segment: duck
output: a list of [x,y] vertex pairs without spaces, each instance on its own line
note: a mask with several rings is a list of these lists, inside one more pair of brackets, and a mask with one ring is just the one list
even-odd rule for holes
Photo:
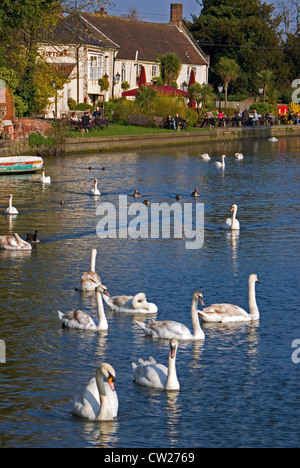
[[195,188],[195,190],[190,194],[194,197],[198,197],[199,196],[198,189],[199,188]]
[[0,236],[0,249],[7,250],[32,250],[32,248],[31,244],[21,239],[17,233],[13,234],[15,235]]
[[225,166],[225,160],[226,156],[224,155],[222,155],[221,160],[222,158],[222,162],[220,162],[218,161],[214,163],[215,166],[219,168],[223,168],[224,170]]
[[14,207],[12,205],[12,194],[10,194],[9,197],[9,205],[7,209],[5,210],[5,214],[12,215],[16,215],[18,214],[18,210]]
[[244,158],[243,154],[241,153],[235,153],[235,155],[234,155],[236,159],[241,160]]
[[81,330],[96,331],[104,331],[108,330],[108,323],[105,314],[102,299],[103,295],[109,295],[109,294],[105,285],[100,285],[97,289],[97,311],[98,319],[96,319],[86,312],[79,310],[73,310],[68,312],[64,314],[60,311],[58,311],[58,316],[59,320],[61,320],[63,328],[77,329]]
[[97,252],[97,250],[93,248],[91,251],[91,262],[90,271],[83,273],[81,277],[80,284],[79,288],[78,289],[82,291],[95,291],[99,285],[101,285],[102,282],[100,277],[97,272],[96,274],[95,268]]
[[145,335],[149,336],[153,338],[170,339],[175,338],[179,340],[205,340],[205,335],[200,325],[198,314],[197,305],[199,300],[201,305],[204,305],[202,291],[194,291],[192,299],[191,314],[193,330],[193,334],[184,324],[170,320],[158,321],[153,321],[146,324],[137,320],[134,320],[140,328],[144,331]]
[[119,295],[121,296],[104,297],[104,300],[111,310],[116,312],[141,314],[145,314],[150,313],[150,314],[157,313],[158,309],[157,304],[147,302],[145,293],[141,292],[134,295],[135,296]]
[[148,361],[146,361],[139,359],[138,363],[132,363],[132,370],[135,384],[136,383],[143,386],[159,389],[172,390],[180,390],[180,385],[177,377],[176,368],[176,357],[178,346],[178,340],[174,338],[170,340],[170,345],[168,363],[168,367],[162,364],[158,364],[151,356]]
[[201,153],[200,158],[203,160],[207,160],[207,161],[211,159],[209,155],[206,153],[202,154]]
[[29,242],[36,243],[40,242],[38,238],[38,232],[37,230],[33,233],[35,234],[29,233],[27,233],[27,237],[26,241]]
[[60,203],[61,206],[64,206],[66,204],[65,200],[61,200]]
[[236,204],[233,204],[231,208],[231,212],[233,212],[232,218],[227,218],[225,222],[225,229],[238,230],[240,229],[240,224],[238,220],[237,221],[236,216],[238,208]]
[[96,178],[94,181],[94,187],[90,190],[89,194],[92,196],[100,196],[101,194],[97,187],[98,181]]
[[214,304],[198,312],[203,322],[224,323],[241,322],[258,321],[260,315],[259,310],[257,306],[255,290],[255,284],[260,282],[258,279],[257,274],[250,274],[248,281],[248,290],[249,313],[240,307],[235,305],[224,303]]
[[181,195],[177,194],[176,196],[176,200],[181,200],[182,196],[181,198]]
[[134,192],[133,197],[134,195],[134,199],[135,198],[141,197],[141,193],[136,189]]
[[42,175],[40,179],[40,183],[45,184],[51,184],[51,180],[50,176],[46,176],[45,173],[45,168],[43,168],[42,171]]
[[145,200],[142,202],[146,205],[150,205],[150,201],[146,199],[147,200]]
[[[72,409],[72,413],[78,417],[93,421],[111,421],[117,417],[119,404],[117,393],[115,389],[115,383],[116,373],[114,368],[108,363],[103,363],[98,366],[95,373],[95,377],[91,379],[80,397],[75,400]],[[106,382],[103,381],[105,377]]]

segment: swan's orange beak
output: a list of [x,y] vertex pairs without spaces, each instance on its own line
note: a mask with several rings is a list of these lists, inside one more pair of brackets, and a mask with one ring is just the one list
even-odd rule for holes
[[234,211],[234,207],[232,207],[230,211],[232,211],[230,212]]
[[105,289],[103,294],[108,295],[106,296],[110,297],[110,295],[108,291],[106,290]]
[[113,378],[112,376],[108,378],[108,382],[111,389],[113,392],[115,389],[114,380],[114,376]]
[[175,347],[171,347],[171,358],[173,359],[175,357],[175,353],[176,349]]
[[202,306],[204,306],[205,305],[203,300],[200,296],[199,299],[199,301]]

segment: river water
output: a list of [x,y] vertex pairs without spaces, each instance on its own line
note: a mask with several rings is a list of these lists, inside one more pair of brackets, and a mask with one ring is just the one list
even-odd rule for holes
[[[16,232],[25,239],[27,232],[39,231],[40,244],[29,253],[0,253],[0,338],[6,345],[6,363],[0,364],[0,447],[163,447],[186,448],[211,447],[294,447],[300,444],[300,366],[296,340],[300,340],[299,289],[299,157],[300,139],[292,137],[273,142],[261,140],[116,153],[76,154],[57,159],[45,159],[46,174],[51,176],[52,184],[44,187],[39,183],[40,175],[2,176],[0,180],[0,235]],[[134,321],[135,317],[110,312],[105,305],[109,328],[107,334],[63,329],[56,312],[78,308],[94,313],[96,309],[95,295],[76,292],[82,272],[89,270],[91,248],[98,250],[96,268],[111,295],[145,292],[149,301],[158,304],[157,319],[173,319],[184,323],[191,329],[190,307],[193,290],[201,289],[206,306],[217,302],[231,302],[248,310],[248,275],[256,272],[261,283],[256,285],[257,301],[261,316],[258,323],[227,325],[203,325],[206,341],[180,343],[176,363],[180,392],[167,392],[143,388],[133,383],[131,362],[151,356],[167,366],[169,342],[147,339]],[[174,203],[176,194],[181,194],[180,204],[204,204],[205,219],[203,247],[187,250],[185,238],[97,238],[96,227],[100,218],[96,212],[99,202],[118,206],[119,194],[128,195],[128,205],[134,202],[132,195],[135,188],[153,203]],[[99,362],[110,362],[117,372],[116,387],[119,400],[119,415],[112,423],[87,422],[71,414],[72,402],[90,380]],[[232,203],[237,203],[241,231],[235,236],[221,228],[225,218],[229,216]],[[7,206],[9,193],[13,193],[13,205],[20,211],[17,217],[9,217],[2,213]],[[95,177],[99,179],[100,198],[96,201],[88,195]],[[219,170],[213,164],[223,153],[227,155],[225,170]],[[198,156],[207,151],[213,158],[205,163]],[[195,202],[190,195],[196,186],[201,196]],[[236,161],[233,154],[242,151],[245,160]]]

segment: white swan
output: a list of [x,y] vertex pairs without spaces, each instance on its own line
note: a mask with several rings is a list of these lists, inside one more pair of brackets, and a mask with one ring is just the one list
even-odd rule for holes
[[275,137],[272,137],[268,139],[268,140],[272,142],[276,142],[279,140]]
[[235,153],[235,155],[234,155],[236,159],[241,160],[244,158],[243,154],[241,153]]
[[12,205],[12,194],[10,194],[9,197],[9,205],[7,209],[5,210],[5,214],[12,215],[16,215],[18,214],[18,210],[14,207]]
[[259,281],[256,274],[251,274],[248,281],[249,289],[249,314],[243,309],[235,305],[223,303],[219,304],[215,304],[208,307],[198,312],[204,322],[220,322],[224,323],[235,322],[258,320],[259,318],[259,312],[256,301],[255,290],[255,283]]
[[63,327],[74,329],[86,330],[97,331],[104,331],[108,329],[108,325],[104,310],[103,303],[102,299],[103,295],[109,295],[107,289],[104,285],[100,285],[97,289],[97,310],[98,320],[93,317],[89,313],[79,310],[75,310],[68,312],[64,314],[58,310],[58,316],[62,323]]
[[225,166],[225,160],[226,156],[224,155],[222,155],[222,162],[217,161],[217,162],[214,163],[215,166],[219,168],[223,168],[224,170]]
[[104,297],[105,302],[109,306],[111,310],[118,312],[131,313],[135,313],[135,314],[139,313],[143,314],[152,313],[157,313],[158,309],[156,304],[147,302],[145,293],[139,293],[134,296],[127,296],[125,295],[108,297]]
[[143,330],[145,334],[155,338],[170,339],[175,338],[179,340],[204,340],[205,336],[203,331],[200,325],[199,320],[197,307],[198,299],[203,306],[203,294],[199,291],[195,291],[193,294],[191,310],[192,323],[193,329],[193,334],[184,324],[177,322],[168,320],[164,321],[153,321],[147,324],[140,322],[136,320],[135,321]]
[[137,384],[148,387],[169,390],[180,390],[180,385],[177,378],[176,367],[176,356],[178,345],[178,339],[170,339],[170,347],[168,363],[168,368],[162,364],[158,364],[151,356],[148,361],[139,360],[138,364],[132,363],[132,368],[134,380]]
[[15,235],[0,236],[0,249],[7,250],[32,250],[32,248],[31,244],[21,239],[17,233],[13,234]]
[[237,221],[236,216],[238,208],[236,204],[233,204],[231,208],[231,212],[233,212],[232,218],[227,218],[225,222],[225,229],[238,230],[240,229],[240,224],[238,220]]
[[50,176],[45,177],[47,176],[45,174],[45,170],[43,167],[42,171],[42,175],[40,179],[40,183],[45,184],[51,184],[51,180]]
[[98,181],[96,178],[94,181],[94,187],[90,190],[89,194],[92,196],[100,196],[101,194],[97,187]]
[[207,160],[207,161],[211,159],[209,155],[206,153],[202,154],[200,156],[201,159],[206,160]]
[[90,271],[83,273],[81,278],[80,285],[78,289],[84,291],[95,291],[100,284],[101,286],[101,278],[95,270],[95,265],[96,261],[97,251],[96,249],[92,249],[91,254],[91,264]]
[[[72,413],[82,418],[94,421],[111,421],[118,415],[118,399],[114,384],[115,380],[115,370],[109,363],[103,363],[97,368],[95,377],[91,379],[81,396],[73,403]],[[108,380],[104,383],[104,376]]]

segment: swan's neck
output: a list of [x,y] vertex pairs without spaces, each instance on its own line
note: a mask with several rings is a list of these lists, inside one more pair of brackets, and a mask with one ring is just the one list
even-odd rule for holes
[[193,329],[194,333],[193,336],[195,338],[204,338],[204,333],[200,325],[198,313],[197,308],[198,300],[197,295],[195,298],[193,295],[193,299],[191,309],[191,316]]
[[102,372],[97,372],[96,375],[96,382],[99,394],[100,402],[100,410],[97,419],[100,421],[108,421],[113,419],[113,416],[111,408],[108,397],[106,393]]
[[169,354],[168,367],[168,375],[166,384],[165,389],[168,390],[179,390],[180,386],[177,378],[176,367],[176,350],[174,355],[175,356],[171,357],[171,350]]
[[12,210],[12,197],[9,197],[9,212],[13,211]]
[[91,259],[91,272],[94,272],[95,274],[96,258],[97,253],[95,249],[92,250]]
[[249,280],[249,312],[252,319],[253,320],[258,320],[259,318],[259,310],[256,301],[255,285],[255,281],[253,281]]
[[104,310],[103,302],[102,298],[101,293],[97,292],[97,300],[98,320],[98,327],[97,325],[98,330],[106,330],[108,329],[108,325],[106,317]]
[[[146,298],[144,293],[139,293],[135,295],[132,300],[132,308],[135,309],[139,309],[144,308],[142,309],[147,309],[149,305],[148,304],[145,300]],[[143,305],[142,303],[143,301]]]

